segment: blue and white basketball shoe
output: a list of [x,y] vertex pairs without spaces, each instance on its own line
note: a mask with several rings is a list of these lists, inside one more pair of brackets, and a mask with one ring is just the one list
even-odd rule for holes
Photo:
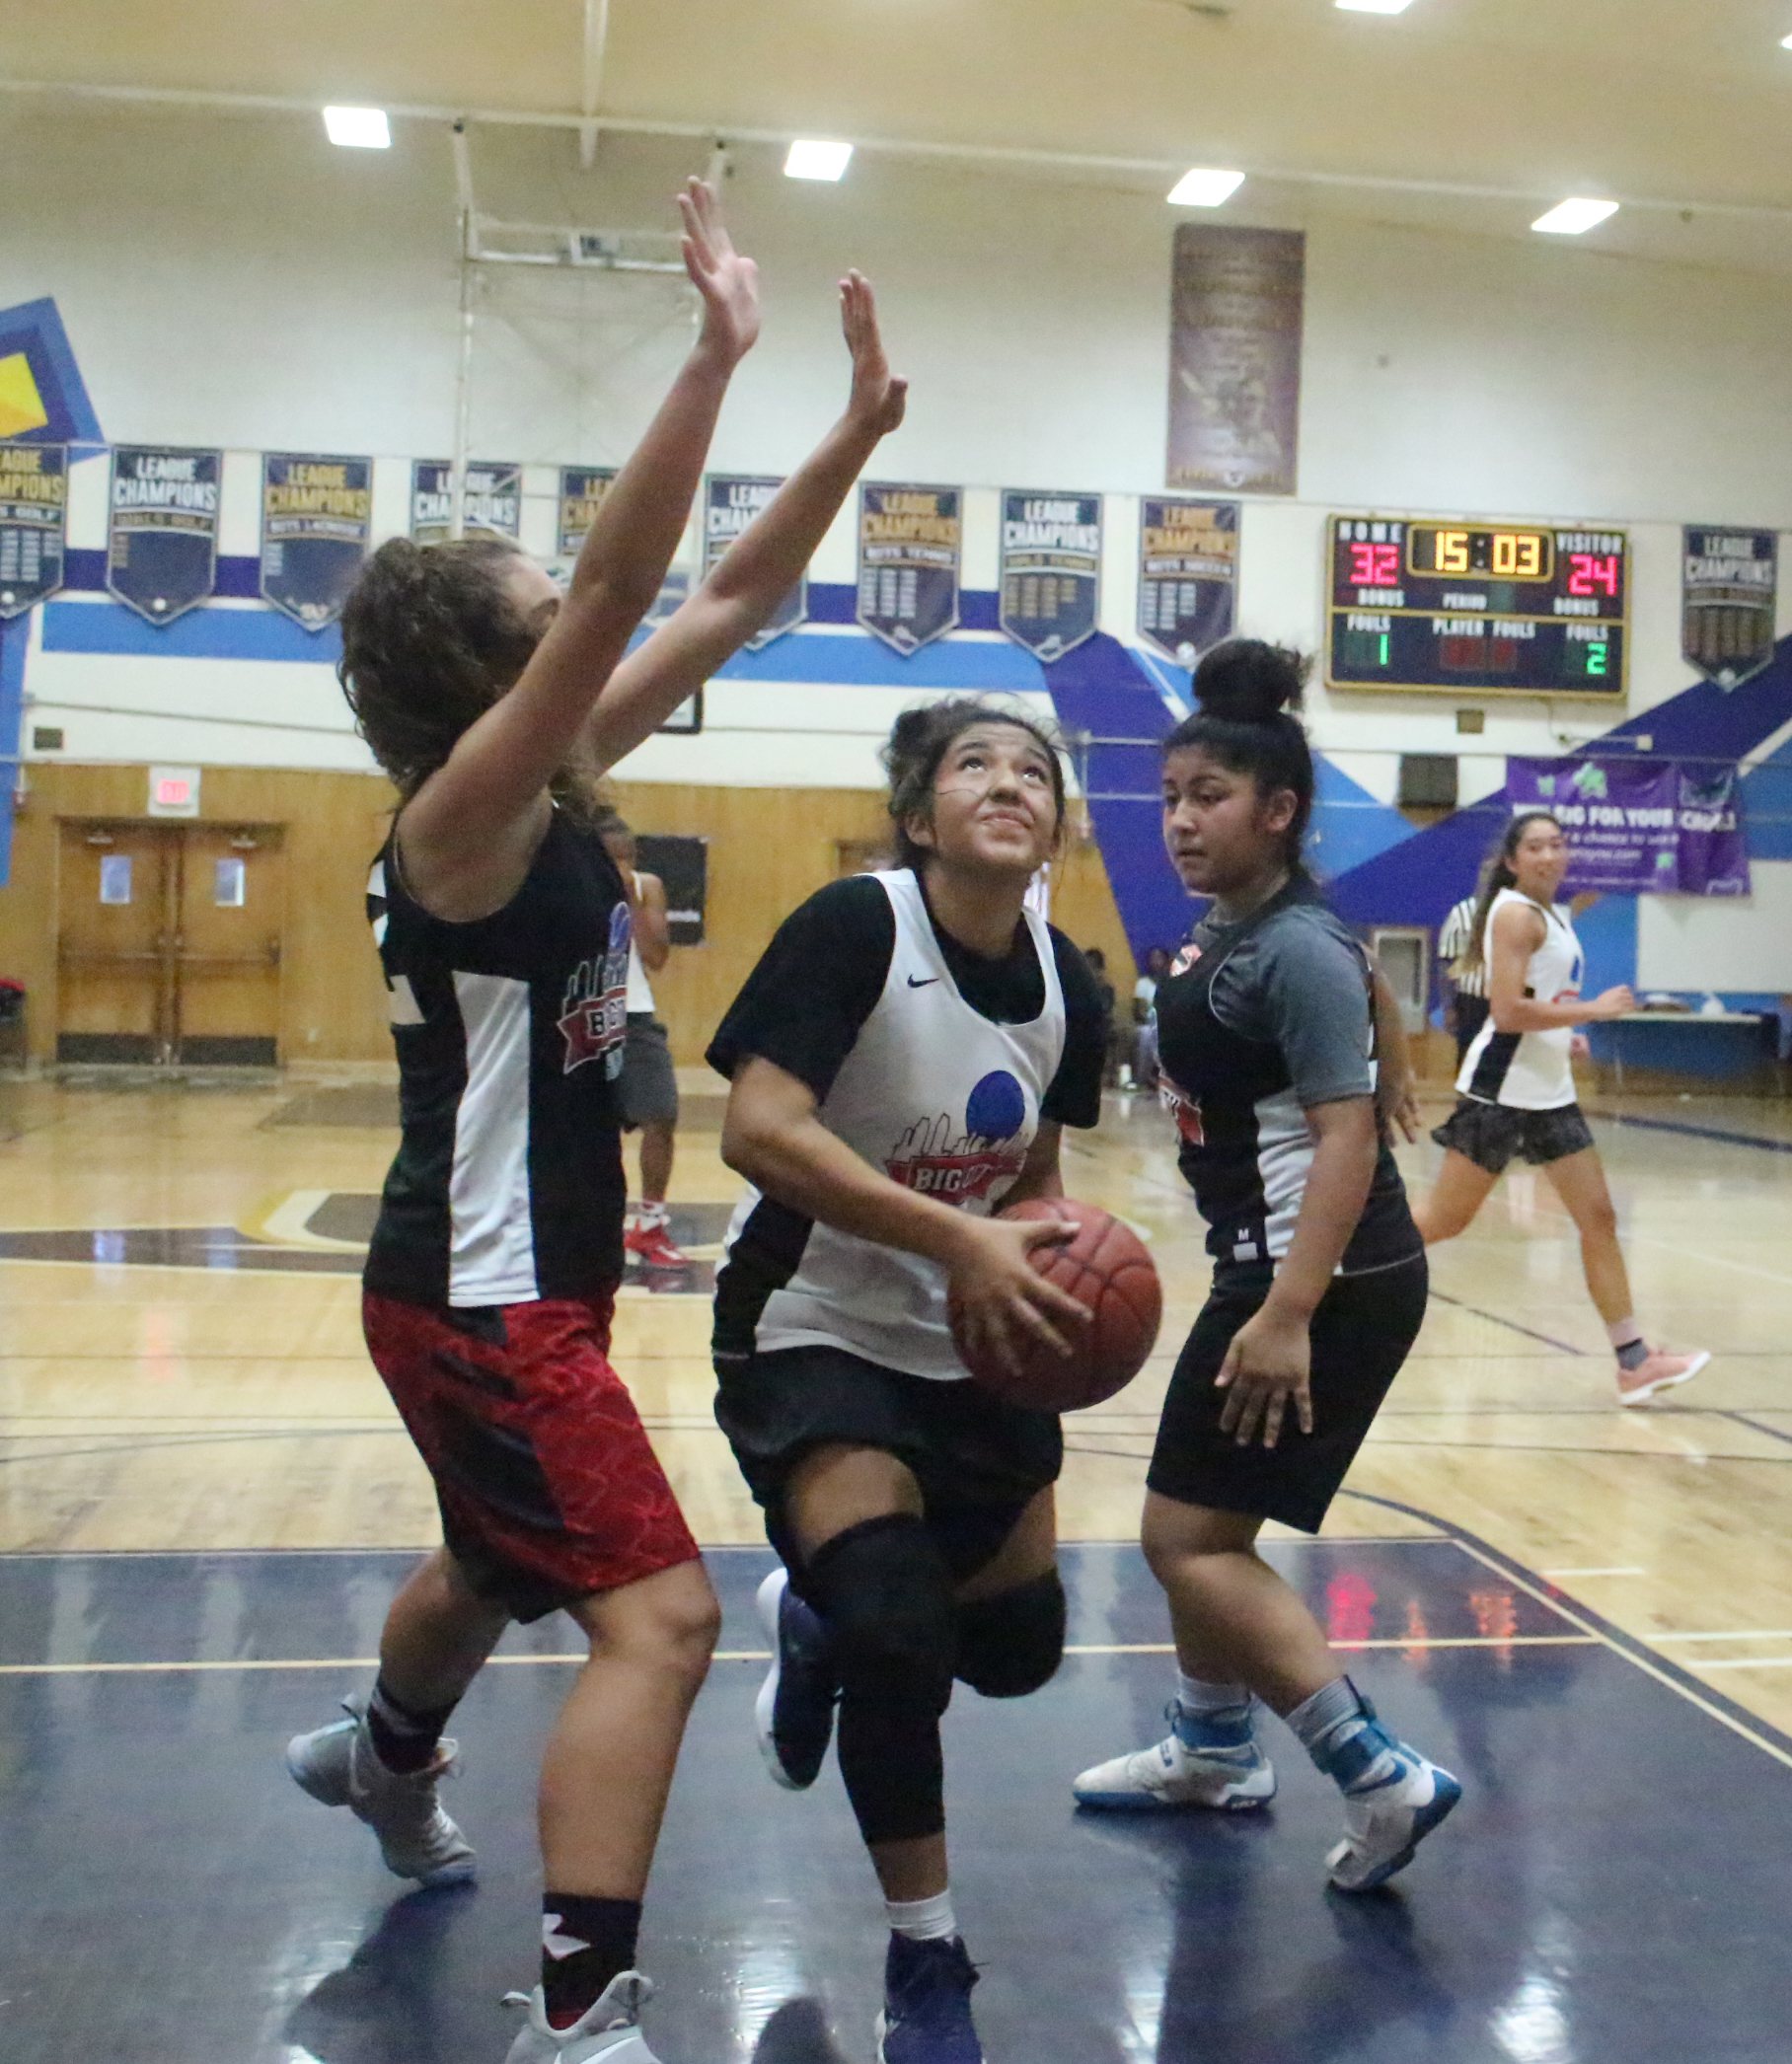
[[1099,1810],[1157,1811],[1198,1807],[1232,1810],[1258,1808],[1275,1797],[1277,1783],[1273,1766],[1254,1738],[1252,1704],[1206,1713],[1190,1713],[1174,1700],[1165,1711],[1172,1727],[1168,1736],[1154,1746],[1091,1767],[1074,1779],[1073,1792],[1078,1805]]
[[1461,1787],[1456,1777],[1386,1732],[1367,1700],[1362,1701],[1361,1725],[1349,1739],[1328,1743],[1326,1768],[1344,1790],[1346,1835],[1326,1857],[1330,1882],[1339,1889],[1356,1892],[1377,1888],[1412,1861],[1418,1843],[1437,1828],[1460,1801]]
[[773,1650],[773,1663],[756,1699],[755,1720],[762,1754],[775,1781],[786,1790],[800,1791],[814,1784],[831,1740],[840,1686],[830,1659],[826,1631],[816,1613],[790,1589],[786,1570],[781,1565],[764,1580],[757,1593],[757,1611]]

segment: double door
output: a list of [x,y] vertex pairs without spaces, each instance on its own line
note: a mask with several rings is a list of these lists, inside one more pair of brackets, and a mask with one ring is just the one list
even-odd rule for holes
[[282,827],[133,820],[63,820],[59,828],[57,1058],[60,1063],[273,1067],[278,1061],[281,946],[285,890]]

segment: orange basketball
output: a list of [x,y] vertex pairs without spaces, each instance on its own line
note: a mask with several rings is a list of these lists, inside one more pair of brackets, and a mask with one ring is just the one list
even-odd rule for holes
[[1090,1310],[1089,1323],[1064,1327],[1075,1351],[1068,1359],[1028,1336],[1020,1349],[1018,1372],[989,1356],[968,1351],[955,1297],[948,1300],[948,1316],[960,1357],[974,1379],[1009,1403],[1060,1413],[1092,1406],[1116,1394],[1139,1372],[1155,1344],[1161,1320],[1161,1287],[1147,1247],[1128,1226],[1098,1208],[1065,1199],[1034,1199],[998,1213],[1003,1218],[1076,1221],[1080,1230],[1069,1243],[1032,1249],[1031,1263],[1047,1279]]

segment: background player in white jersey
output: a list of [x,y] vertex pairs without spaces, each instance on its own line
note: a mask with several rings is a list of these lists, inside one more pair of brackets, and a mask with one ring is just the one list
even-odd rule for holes
[[1578,1105],[1571,1068],[1578,1024],[1617,1019],[1636,1006],[1630,989],[1619,985],[1587,1001],[1580,996],[1584,960],[1568,910],[1555,901],[1570,860],[1560,821],[1545,811],[1515,816],[1491,860],[1462,966],[1484,970],[1490,1012],[1462,1060],[1456,1110],[1432,1136],[1447,1151],[1437,1184],[1413,1215],[1428,1245],[1463,1232],[1515,1153],[1542,1169],[1577,1227],[1586,1282],[1616,1355],[1619,1403],[1633,1406],[1698,1372],[1710,1356],[1674,1356],[1649,1348],[1637,1320],[1608,1185],[1590,1130]]
[[685,1268],[688,1259],[671,1238],[667,1199],[674,1158],[679,1097],[666,1027],[657,1017],[650,978],[667,964],[671,945],[665,889],[660,877],[638,870],[635,835],[622,818],[611,813],[603,822],[605,848],[622,872],[633,923],[626,1001],[627,1028],[619,1094],[624,1125],[639,1132],[640,1200],[625,1231],[625,1250],[649,1269]]
[[1030,877],[1060,843],[1065,779],[1053,743],[1030,721],[961,698],[903,715],[886,750],[900,868],[830,885],[787,919],[716,1034],[709,1059],[732,1080],[722,1153],[755,1186],[736,1215],[715,1296],[716,1410],[783,1561],[759,1595],[777,1656],[757,1708],[763,1750],[778,1782],[802,1790],[819,1774],[839,1704],[839,1766],[885,1896],[890,1935],[879,2054],[886,2064],[974,2064],[982,2056],[968,2004],[974,1978],[948,1891],[939,1721],[957,1679],[994,1698],[1025,1695],[1053,1675],[1062,1655],[1066,1603],[1056,1568],[1053,1489],[1064,1451],[1057,1415],[1005,1403],[967,1378],[945,1320],[950,1283],[977,1332],[1008,1350],[1023,1330],[1056,1340],[1086,1315],[1031,1269],[1027,1253],[1065,1228],[994,1219],[1001,1204],[1060,1195],[1060,1128],[1097,1123],[1108,1021],[1094,979],[1074,946],[1025,905]]
[[1371,1890],[1403,1867],[1460,1798],[1456,1780],[1390,1733],[1347,1677],[1307,1605],[1256,1552],[1266,1518],[1314,1533],[1416,1337],[1427,1305],[1427,1267],[1377,1105],[1380,1025],[1398,1016],[1377,1008],[1376,976],[1366,951],[1327,908],[1301,859],[1315,790],[1310,748],[1296,715],[1306,670],[1295,654],[1242,638],[1210,650],[1193,677],[1199,708],[1163,742],[1164,845],[1186,889],[1215,899],[1157,991],[1160,1082],[1182,1138],[1179,1166],[1208,1224],[1214,1284],[1171,1375],[1148,1477],[1142,1545],[1168,1601],[1180,1673],[1166,1739],[1084,1770],[1072,1787],[1080,1806],[1101,1811],[1262,1807],[1276,1793],[1275,1771],[1255,1739],[1255,1701],[1276,1711],[1345,1797],[1346,1835],[1326,1859],[1331,1882],[1344,1890]]
[[1456,1077],[1456,1108],[1431,1137],[1446,1150],[1436,1187],[1412,1215],[1428,1245],[1465,1231],[1515,1153],[1542,1169],[1580,1235],[1584,1273],[1618,1363],[1618,1404],[1632,1406],[1701,1371],[1710,1354],[1663,1354],[1642,1339],[1607,1177],[1572,1083],[1576,1026],[1620,1017],[1638,1005],[1622,984],[1582,1002],[1582,948],[1566,907],[1555,900],[1570,861],[1566,835],[1548,811],[1533,808],[1511,820],[1486,875],[1462,963],[1467,972],[1485,971],[1488,1013]]
[[695,1545],[607,1349],[626,1200],[615,1085],[622,1058],[630,917],[623,881],[597,834],[592,778],[639,744],[755,630],[796,579],[879,439],[902,419],[903,386],[888,376],[868,287],[855,273],[841,287],[855,379],[846,415],[674,618],[624,658],[683,532],[728,379],[760,327],[754,266],[734,253],[705,185],[683,195],[686,262],[705,306],[694,355],[599,512],[563,600],[544,569],[500,542],[380,548],[343,614],[343,685],[365,735],[402,800],[370,884],[369,907],[391,996],[404,1127],[366,1266],[364,1315],[370,1352],[435,1480],[446,1541],[404,1585],[384,1626],[378,1680],[365,1712],[292,1741],[288,1767],[305,1791],[369,1822],[394,1873],[434,1884],[470,1876],[473,1851],[435,1797],[453,1754],[442,1729],[508,1623],[565,1609],[591,1644],[543,1753],[539,1815],[546,1883],[541,1973],[511,2064],[652,2064],[637,2022],[648,1984],[634,1968],[641,1898],[686,1719],[706,1672],[719,1615]]

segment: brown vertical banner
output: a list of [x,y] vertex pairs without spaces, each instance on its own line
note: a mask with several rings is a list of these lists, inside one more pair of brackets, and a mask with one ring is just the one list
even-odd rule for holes
[[1173,488],[1292,495],[1296,490],[1298,428],[1304,311],[1305,237],[1291,232],[1185,223],[1177,229],[1174,248],[1166,482]]

